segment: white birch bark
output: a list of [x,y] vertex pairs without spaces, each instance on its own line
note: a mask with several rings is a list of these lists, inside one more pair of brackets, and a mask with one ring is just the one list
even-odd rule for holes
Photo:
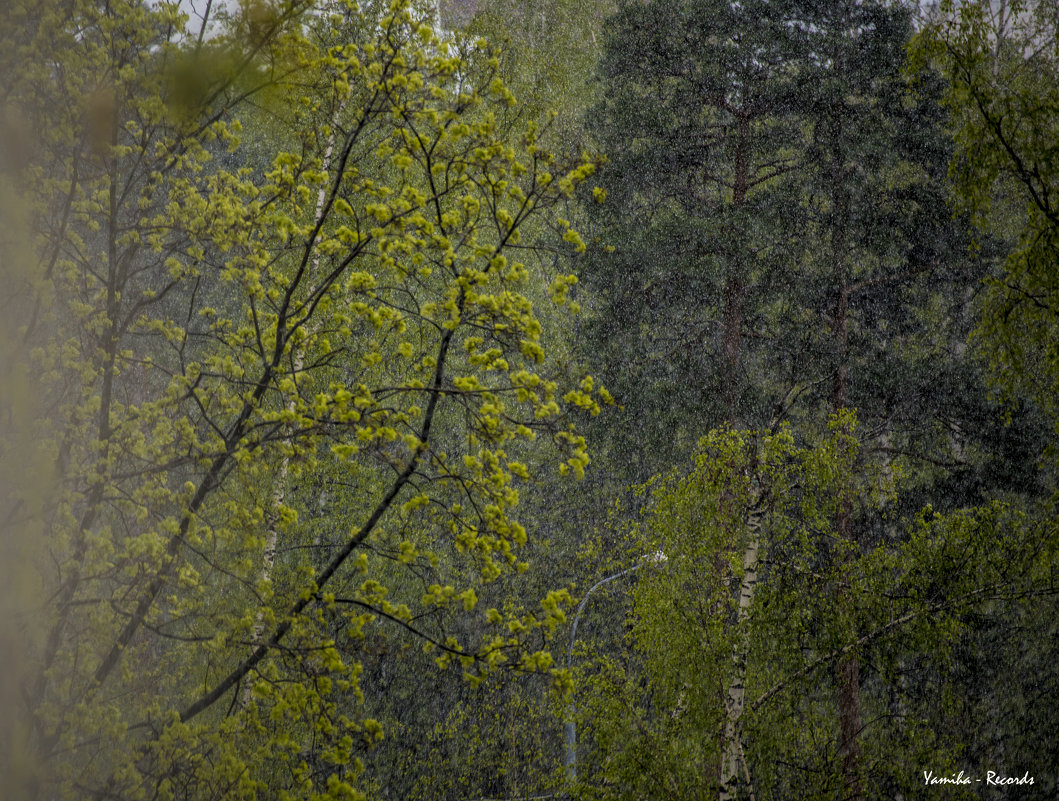
[[[285,455],[282,459],[278,473],[274,482],[270,507],[271,511],[266,523],[267,527],[259,583],[265,583],[271,579],[278,542],[278,524],[280,517],[279,508],[284,502],[287,478],[289,471],[289,457]],[[325,173],[330,169],[336,137],[336,131],[338,120],[346,105],[348,97],[343,99],[332,118],[331,129],[322,164],[322,169]],[[256,616],[251,638],[253,647],[261,646],[264,633],[264,610],[259,608]],[[314,214],[314,225],[318,225],[323,215],[326,198],[327,182],[319,189]],[[299,346],[293,354],[293,367],[295,378],[302,371],[304,364],[304,352]],[[243,687],[242,702],[245,706],[250,701],[251,685],[248,681]],[[310,275],[318,271],[320,257],[318,251],[311,259]],[[288,411],[294,412],[296,405],[293,399],[288,402]],[[288,437],[284,444],[291,444]],[[310,338],[314,329],[309,330]]]
[[745,684],[749,643],[749,637],[746,624],[758,583],[758,568],[761,544],[760,530],[763,513],[761,506],[761,492],[757,491],[747,514],[746,523],[748,542],[743,557],[743,572],[738,603],[732,661],[733,671],[726,698],[726,718],[724,727],[719,797],[720,801],[734,801],[736,797],[739,769],[741,765],[752,800],[755,796],[741,747],[740,722],[745,706]]

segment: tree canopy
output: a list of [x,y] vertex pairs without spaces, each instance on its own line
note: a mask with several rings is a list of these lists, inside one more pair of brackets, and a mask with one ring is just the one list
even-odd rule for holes
[[[476,588],[525,565],[519,554],[529,535],[517,517],[519,485],[548,462],[579,475],[589,459],[572,419],[600,409],[593,381],[559,384],[548,359],[548,335],[533,302],[563,306],[573,277],[549,270],[549,254],[580,246],[576,232],[551,212],[593,172],[592,162],[565,161],[544,149],[532,124],[515,131],[503,118],[514,99],[496,74],[496,57],[480,42],[443,43],[417,7],[399,0],[383,10],[349,4],[250,6],[219,37],[188,41],[179,7],[130,2],[9,7],[4,41],[40,49],[31,69],[18,69],[6,90],[5,117],[32,132],[24,159],[10,166],[5,182],[29,208],[25,259],[7,264],[4,465],[23,464],[4,484],[4,514],[32,571],[24,620],[33,645],[21,658],[29,724],[16,746],[40,765],[23,779],[40,792],[127,798],[144,796],[251,797],[258,793],[353,797],[361,751],[383,735],[378,722],[360,715],[359,644],[380,624],[413,630],[444,666],[453,661],[475,680],[501,664],[548,672],[551,662],[539,633],[563,621],[561,592],[522,614],[477,608]],[[459,627],[457,609],[482,619],[472,630]],[[244,146],[240,135],[251,125],[267,133]]]
[[886,0],[552,0],[532,6],[501,0],[195,0],[11,0],[0,7],[0,557],[0,795],[16,799],[378,799],[671,798],[765,799],[968,798],[999,776],[998,797],[1052,797],[1056,789],[1057,447],[1057,9],[1054,0],[944,3],[929,10]]

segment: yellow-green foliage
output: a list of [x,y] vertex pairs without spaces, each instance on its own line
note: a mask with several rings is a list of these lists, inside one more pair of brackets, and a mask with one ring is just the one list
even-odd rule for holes
[[952,3],[942,2],[932,22],[918,38],[914,56],[937,65],[948,80],[947,102],[956,149],[950,172],[956,183],[955,201],[986,233],[1011,245],[1001,271],[987,283],[985,314],[977,330],[977,342],[989,358],[995,383],[1012,399],[1027,394],[1059,424],[1059,314],[1059,283],[1055,267],[1059,247],[1059,88],[1059,26],[1053,4],[1013,0],[998,9],[985,2]]
[[[743,655],[742,680],[754,687],[767,680],[769,653],[783,647],[792,627],[764,634],[766,647],[757,638],[772,617],[755,596],[743,618],[738,607],[748,547],[759,549],[753,569],[762,574],[765,558],[783,559],[797,576],[820,568],[813,564],[842,498],[853,492],[859,448],[851,412],[832,419],[827,435],[812,446],[798,446],[787,426],[769,434],[721,429],[702,438],[690,471],[659,477],[645,487],[645,515],[626,532],[634,555],[659,554],[659,558],[638,571],[632,590],[634,609],[631,632],[638,659],[624,665],[606,658],[584,693],[584,716],[590,717],[600,753],[609,755],[595,770],[592,783],[624,787],[613,797],[716,795],[728,687],[736,676],[733,655],[744,640],[750,643],[749,660]],[[784,592],[779,601],[791,607],[784,624],[794,623],[798,605]],[[752,593],[768,594],[767,582],[759,579]],[[638,761],[636,753],[650,752],[650,766]]]
[[[585,798],[716,797],[729,722],[741,752],[738,784],[765,798],[832,798],[841,786],[842,763],[836,744],[838,679],[834,668],[846,654],[857,654],[861,665],[862,745],[870,781],[932,798],[949,797],[953,787],[923,789],[922,780],[888,761],[937,760],[939,774],[959,770],[960,734],[932,728],[933,719],[959,715],[958,678],[951,676],[954,646],[968,630],[968,613],[1042,592],[1055,562],[1056,529],[997,502],[943,516],[928,508],[879,543],[843,541],[837,522],[846,509],[862,529],[892,492],[864,467],[853,414],[832,417],[828,431],[811,444],[799,445],[786,428],[772,433],[717,431],[704,438],[690,470],[660,478],[648,485],[644,515],[627,529],[628,549],[617,565],[625,568],[645,554],[665,554],[665,560],[644,560],[632,585],[631,653],[581,658],[586,669],[578,672],[578,730],[592,735],[581,740],[578,775]],[[913,662],[936,669],[938,694],[925,699],[900,678]],[[746,690],[739,716],[732,722],[731,688]],[[746,606],[748,562],[756,574]],[[899,717],[887,712],[900,703]]]
[[[552,155],[529,133],[503,126],[496,111],[514,103],[484,42],[442,43],[411,1],[395,0],[383,8],[343,1],[249,3],[209,37],[188,33],[178,5],[47,1],[9,4],[0,16],[6,126],[30,132],[17,162],[5,165],[0,200],[29,241],[4,240],[5,305],[0,446],[6,475],[0,499],[31,606],[19,627],[21,722],[13,727],[12,778],[50,797],[358,798],[359,755],[385,735],[377,723],[360,715],[361,643],[380,625],[407,627],[476,682],[500,664],[554,673],[540,636],[564,622],[565,592],[545,596],[538,611],[511,615],[478,606],[476,587],[528,566],[519,553],[529,534],[515,516],[529,456],[581,475],[589,457],[572,420],[609,399],[588,377],[570,387],[552,375],[548,332],[528,298],[550,284],[559,307],[573,278],[546,274],[524,230],[560,230],[554,248],[581,248],[577,232],[546,220],[592,172],[593,165]],[[475,639],[416,624],[425,613],[444,621],[447,610],[479,618]]]

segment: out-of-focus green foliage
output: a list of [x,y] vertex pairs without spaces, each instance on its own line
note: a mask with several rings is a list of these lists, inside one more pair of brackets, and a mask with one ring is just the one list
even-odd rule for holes
[[614,0],[543,0],[529,4],[518,0],[480,0],[476,16],[468,27],[469,32],[482,35],[501,48],[501,68],[506,80],[519,99],[522,113],[534,115],[555,114],[555,135],[569,143],[580,141],[584,112],[591,104],[596,93],[593,83],[594,72],[602,47],[602,22],[614,9]]

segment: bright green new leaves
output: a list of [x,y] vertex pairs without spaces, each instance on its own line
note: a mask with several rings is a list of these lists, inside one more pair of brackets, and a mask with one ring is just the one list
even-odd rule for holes
[[949,81],[947,101],[958,151],[952,167],[961,207],[971,212],[984,230],[1013,244],[1000,275],[990,281],[987,312],[979,328],[979,340],[991,357],[997,383],[1012,397],[1027,392],[1054,418],[1059,412],[1055,405],[1059,392],[1059,288],[1055,267],[1059,253],[1059,37],[1054,2],[1027,3],[1015,1],[995,9],[986,3],[942,3],[940,18],[920,38],[919,56],[936,59]]
[[1055,561],[1056,533],[999,503],[942,517],[928,509],[898,536],[866,549],[838,539],[836,521],[846,498],[857,498],[853,510],[863,525],[892,501],[892,487],[865,469],[851,415],[833,419],[827,434],[814,443],[799,446],[786,428],[772,434],[720,431],[703,439],[691,471],[654,482],[643,518],[630,529],[629,554],[665,553],[666,561],[637,572],[631,633],[636,655],[598,660],[597,674],[579,695],[579,731],[591,731],[597,749],[581,748],[579,770],[586,796],[604,798],[699,797],[830,798],[842,793],[842,765],[838,750],[835,664],[852,653],[860,661],[864,728],[861,737],[870,784],[933,798],[906,764],[927,759],[943,767],[957,763],[958,733],[937,724],[951,714],[945,700],[958,691],[959,679],[948,674],[953,651],[974,615],[1046,591],[1040,581]]
[[[4,53],[30,40],[40,55],[11,66],[4,114],[35,133],[25,157],[4,175],[4,196],[23,198],[32,238],[11,288],[20,299],[3,367],[41,395],[36,409],[4,396],[4,461],[35,446],[32,480],[52,490],[43,503],[28,480],[5,483],[3,516],[21,527],[36,610],[23,690],[27,727],[17,748],[35,760],[47,796],[354,798],[363,753],[383,736],[376,721],[360,717],[363,641],[383,624],[411,630],[477,680],[499,665],[552,672],[541,638],[563,621],[564,593],[548,595],[537,610],[506,614],[478,607],[476,587],[528,567],[520,552],[529,535],[515,515],[531,463],[580,474],[589,460],[574,416],[596,413],[607,396],[588,379],[566,387],[553,375],[546,322],[562,312],[564,293],[553,291],[556,308],[540,318],[532,300],[573,280],[542,269],[537,232],[570,229],[549,216],[592,173],[593,165],[562,159],[500,121],[514,98],[496,76],[497,62],[481,42],[442,43],[413,4],[397,0],[377,12],[338,0],[306,9],[299,3],[249,4],[216,37],[183,37],[179,8],[133,2],[54,4],[5,10]],[[454,625],[455,613],[481,618],[473,634]],[[552,247],[575,251],[581,241],[572,230]]]
[[[723,733],[729,718],[738,738],[745,724],[732,706],[731,692],[741,709],[746,686],[753,687],[762,655],[755,631],[773,617],[759,598],[779,561],[802,573],[823,570],[819,550],[832,526],[839,499],[848,493],[857,450],[850,419],[835,422],[830,437],[814,448],[797,447],[788,429],[760,438],[745,432],[715,431],[703,439],[691,473],[661,480],[651,487],[651,503],[642,523],[633,530],[633,543],[644,553],[665,553],[666,561],[655,570],[642,571],[634,591],[636,614],[633,633],[649,686],[650,703],[632,702],[658,712],[650,716],[638,711],[640,735],[630,738],[631,732],[607,719],[597,734],[602,752],[622,754],[601,767],[608,779],[629,786],[629,796],[678,793],[692,795],[718,793],[717,770],[725,750]],[[606,708],[619,700],[610,694],[627,680],[614,675],[595,690]],[[650,748],[654,758],[650,768],[640,765],[641,777],[616,773],[633,769],[636,750]],[[778,633],[786,640],[790,628]]]

